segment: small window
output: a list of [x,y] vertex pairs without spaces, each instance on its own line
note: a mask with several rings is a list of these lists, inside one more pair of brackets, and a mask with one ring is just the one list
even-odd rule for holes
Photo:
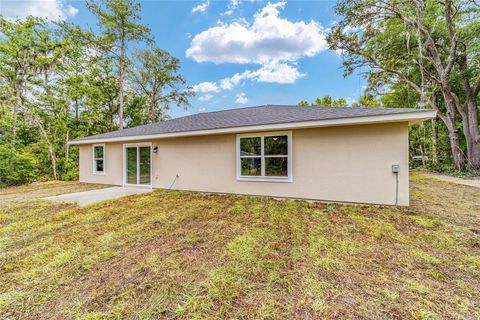
[[105,174],[105,145],[103,144],[100,145],[96,144],[98,145],[93,145],[93,173],[96,174]]
[[280,133],[275,133],[252,135],[241,135],[237,136],[237,147],[238,159],[237,178],[240,180],[255,180],[260,181],[264,180],[281,181],[291,181],[291,134],[290,132],[284,132]]

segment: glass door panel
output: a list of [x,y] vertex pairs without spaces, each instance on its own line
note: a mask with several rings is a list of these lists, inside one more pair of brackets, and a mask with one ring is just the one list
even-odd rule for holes
[[131,147],[126,147],[126,184],[135,185],[151,185],[151,146],[133,146]]
[[126,183],[129,184],[137,184],[137,147],[127,147],[126,150],[126,171],[127,176]]
[[151,149],[148,145],[147,147],[139,147],[139,175],[140,173],[139,180],[139,184],[143,184],[150,185],[150,176],[151,178],[150,171],[151,167],[150,160],[150,153]]

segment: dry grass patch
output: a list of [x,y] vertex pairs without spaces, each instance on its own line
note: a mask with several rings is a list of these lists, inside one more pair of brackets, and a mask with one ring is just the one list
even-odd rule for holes
[[[162,190],[81,207],[25,198],[30,191],[28,186],[1,193],[18,195],[0,207],[0,318],[31,319],[173,319],[268,319],[363,318],[376,319],[395,318],[430,319],[451,318],[474,319],[480,315],[480,247],[478,227],[480,221],[479,190],[412,175],[412,206],[408,208],[338,205],[238,196],[213,195]],[[77,190],[84,190],[90,186],[77,184]],[[32,192],[47,193],[32,185]],[[69,184],[69,192],[75,191],[75,184]]]

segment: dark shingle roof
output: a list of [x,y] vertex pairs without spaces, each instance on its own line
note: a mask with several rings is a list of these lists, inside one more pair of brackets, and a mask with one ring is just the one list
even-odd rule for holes
[[202,113],[131,128],[80,138],[74,141],[126,137],[131,136],[181,132],[214,129],[286,123],[332,119],[395,114],[425,111],[425,109],[387,108],[362,108],[340,107],[301,107],[293,105],[266,105],[262,106],[250,107],[212,112]]

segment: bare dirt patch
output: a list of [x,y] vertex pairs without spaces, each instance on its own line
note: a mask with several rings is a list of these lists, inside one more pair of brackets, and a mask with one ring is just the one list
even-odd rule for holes
[[108,186],[104,185],[84,183],[80,183],[76,181],[51,181],[47,182],[36,182],[28,185],[4,188],[0,188],[0,204],[5,205],[16,202],[23,202],[35,199],[67,193],[85,191],[108,187]]

